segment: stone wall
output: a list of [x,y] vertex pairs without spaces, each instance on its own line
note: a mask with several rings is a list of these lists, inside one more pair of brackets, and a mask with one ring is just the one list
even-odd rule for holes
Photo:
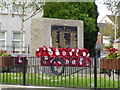
[[83,36],[83,21],[79,20],[71,20],[59,19],[43,18],[34,18],[33,20],[32,18],[32,22],[31,25],[32,23],[31,27],[32,25],[31,30],[31,55],[34,56],[35,56],[35,52],[37,48],[42,46],[44,45],[48,47],[52,44],[50,42],[51,34],[51,25],[66,26],[72,26],[77,27],[77,43],[78,41],[77,46],[79,48],[83,48],[84,43]]

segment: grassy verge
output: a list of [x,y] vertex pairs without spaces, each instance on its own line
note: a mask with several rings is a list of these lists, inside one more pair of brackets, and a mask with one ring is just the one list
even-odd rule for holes
[[[27,85],[31,85],[46,86],[60,86],[75,87],[94,87],[94,78],[92,75],[91,77],[87,76],[76,75],[64,76],[52,76],[44,74],[28,74],[28,72],[25,76],[26,80],[25,78],[25,84]],[[0,83],[5,84],[16,84],[23,85],[23,81],[24,83],[23,79],[24,77],[22,73],[1,73],[0,76]],[[97,87],[100,88],[120,88],[120,81],[112,79],[102,78],[103,77],[99,78],[101,77],[97,78]]]

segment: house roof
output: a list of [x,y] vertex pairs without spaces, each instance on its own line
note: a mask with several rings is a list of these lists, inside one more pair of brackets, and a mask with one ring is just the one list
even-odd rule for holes
[[[107,15],[110,20],[114,23],[115,21],[115,15]],[[120,16],[117,16],[119,22]]]
[[101,22],[105,19],[106,15],[103,15],[105,16],[101,19],[100,23]]
[[113,15],[107,15],[110,20],[114,23],[115,21],[115,16]]
[[97,25],[99,28],[104,27],[106,27],[106,23],[98,23]]

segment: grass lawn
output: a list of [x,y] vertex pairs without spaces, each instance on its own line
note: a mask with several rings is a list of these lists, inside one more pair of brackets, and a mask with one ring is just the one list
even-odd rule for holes
[[[25,80],[26,85],[30,85],[45,86],[61,86],[65,87],[63,86],[70,87],[94,87],[94,78],[92,75],[91,77],[89,76],[73,75],[67,76],[52,76],[44,74],[28,74],[28,72],[25,76],[26,79]],[[24,77],[22,73],[1,73],[0,76],[0,83],[3,84],[11,84],[15,85],[13,84],[23,85],[23,81],[24,83],[23,79]],[[97,80],[97,87],[100,88],[120,88],[120,81],[117,81],[120,79],[115,79],[115,80],[111,78],[112,79],[108,78],[98,77]]]

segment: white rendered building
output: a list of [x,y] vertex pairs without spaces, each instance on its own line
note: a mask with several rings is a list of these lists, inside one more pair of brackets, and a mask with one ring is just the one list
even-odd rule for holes
[[[19,16],[16,13],[14,17],[11,15],[10,15],[9,11],[11,10],[7,9],[1,10],[0,8],[0,48],[4,49],[8,51],[11,51],[13,53],[19,53],[20,45],[20,36],[21,20]],[[25,22],[23,32],[24,30],[23,39],[23,53],[29,53],[30,49],[29,47],[30,45],[30,41],[31,25],[31,19],[29,19],[29,20]],[[33,18],[37,18],[38,16],[38,18],[42,17],[42,12],[40,12],[40,13],[33,17]],[[9,8],[11,8],[10,6]]]

